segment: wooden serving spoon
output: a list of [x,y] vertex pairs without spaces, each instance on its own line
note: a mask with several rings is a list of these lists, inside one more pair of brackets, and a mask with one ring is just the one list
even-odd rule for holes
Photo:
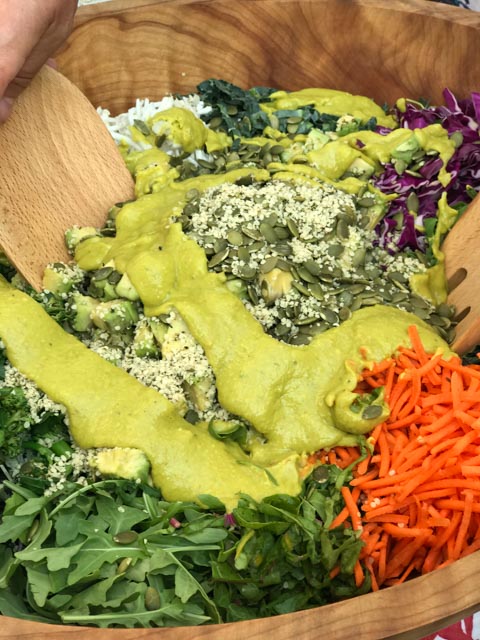
[[480,343],[480,258],[479,254],[480,238],[480,196],[476,196],[466,211],[448,234],[442,245],[442,250],[445,255],[445,268],[449,291],[448,302],[456,307],[459,322],[456,328],[456,337],[453,344],[453,349],[460,354],[464,354],[471,350]]
[[41,290],[44,267],[52,261],[70,261],[64,239],[64,232],[73,225],[102,227],[106,219],[108,210],[115,203],[131,199],[134,194],[134,184],[114,141],[91,103],[71,82],[51,68],[45,67],[15,103],[12,115],[6,123],[0,126],[0,246],[14,266],[35,289]]

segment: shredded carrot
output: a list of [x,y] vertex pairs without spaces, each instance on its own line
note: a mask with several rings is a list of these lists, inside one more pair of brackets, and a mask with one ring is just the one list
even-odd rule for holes
[[[446,361],[441,354],[430,354],[424,349],[416,327],[412,325],[408,332],[412,348],[400,347],[396,356],[373,364],[361,374],[356,393],[371,393],[372,389],[383,387],[385,400],[390,408],[390,417],[373,430],[368,439],[373,451],[356,466],[350,486],[341,488],[345,506],[330,527],[347,526],[359,532],[364,545],[354,571],[355,584],[362,585],[366,574],[370,575],[373,590],[405,581],[411,575],[427,573],[480,549],[480,366],[462,364],[460,358],[455,356]],[[360,457],[359,451],[351,447],[339,447],[316,458],[325,462],[333,460],[343,469]]]

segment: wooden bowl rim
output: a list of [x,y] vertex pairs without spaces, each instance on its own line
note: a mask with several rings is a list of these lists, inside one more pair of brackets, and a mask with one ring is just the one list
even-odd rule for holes
[[[116,640],[130,640],[155,638],[166,640],[186,640],[193,637],[220,640],[229,637],[233,640],[260,639],[275,632],[276,640],[313,637],[323,628],[332,640],[347,640],[354,629],[356,640],[416,640],[445,627],[478,610],[480,599],[477,586],[480,572],[480,550],[470,555],[434,572],[410,580],[406,583],[339,602],[275,617],[210,626],[145,629],[100,629],[89,627],[54,625],[33,622],[1,615],[0,638],[40,640],[62,636],[70,640],[102,640],[109,630],[108,638],[115,634]],[[275,1],[279,4],[327,4],[346,2],[372,10],[418,14],[434,20],[446,21],[480,31],[480,14],[459,8],[424,0],[357,0],[236,0],[237,4],[260,4]],[[86,25],[91,20],[113,18],[117,15],[164,4],[228,4],[233,0],[113,0],[109,2],[79,7],[74,26]],[[414,630],[402,612],[407,607],[410,615],[414,613],[417,623]],[[328,624],[336,623],[337,632],[330,633]],[[388,632],[385,632],[384,617],[388,617]]]

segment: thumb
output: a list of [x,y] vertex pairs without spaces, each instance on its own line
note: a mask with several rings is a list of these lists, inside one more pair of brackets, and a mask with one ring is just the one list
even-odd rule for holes
[[13,105],[13,99],[8,97],[4,97],[3,99],[0,99],[0,123],[5,122],[8,118],[11,112]]

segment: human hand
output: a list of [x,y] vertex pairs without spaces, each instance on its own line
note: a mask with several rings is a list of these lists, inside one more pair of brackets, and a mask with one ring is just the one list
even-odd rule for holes
[[13,101],[29,83],[39,70],[55,52],[69,35],[77,5],[77,0],[0,0],[0,123],[6,120],[11,110]]

